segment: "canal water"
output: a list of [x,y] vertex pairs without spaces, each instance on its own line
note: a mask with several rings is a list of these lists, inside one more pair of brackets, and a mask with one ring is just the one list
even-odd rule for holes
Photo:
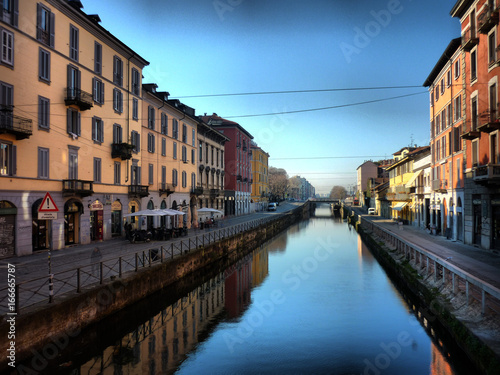
[[354,230],[340,219],[331,217],[329,208],[317,208],[315,216],[292,227],[227,269],[218,271],[208,280],[178,295],[156,296],[142,303],[135,313],[115,317],[85,333],[83,342],[73,349],[73,356],[54,366],[53,373],[93,374],[293,374],[445,375],[478,373],[445,338],[435,336],[438,329],[431,326],[429,321],[416,319],[411,303],[394,285]]

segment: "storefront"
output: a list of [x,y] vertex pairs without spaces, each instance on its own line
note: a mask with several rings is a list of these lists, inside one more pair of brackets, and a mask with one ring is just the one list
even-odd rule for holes
[[64,222],[65,226],[64,229],[65,245],[70,245],[74,244],[79,243],[80,233],[80,217],[83,212],[83,206],[81,202],[74,199],[66,201],[64,208]]
[[116,199],[111,205],[111,227],[112,237],[114,237],[121,236],[122,232],[122,205],[120,201]]
[[15,255],[15,225],[16,221],[17,209],[13,203],[4,200],[0,202],[0,258],[10,257]]
[[[133,200],[129,202],[129,213],[134,213],[139,211],[140,210],[140,206],[138,202]],[[139,226],[139,224],[136,216],[132,216],[128,219],[131,221],[129,221],[132,226],[132,229],[140,229]]]
[[92,202],[89,207],[90,211],[90,233],[91,241],[103,241],[103,215],[104,205],[99,200],[95,200],[97,201]]
[[51,220],[38,220],[38,210],[44,198],[40,198],[32,204],[32,250],[35,251],[49,249],[50,247],[50,238]]

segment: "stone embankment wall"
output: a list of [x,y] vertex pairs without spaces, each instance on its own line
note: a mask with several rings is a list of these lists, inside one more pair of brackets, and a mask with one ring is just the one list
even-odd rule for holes
[[[77,336],[83,328],[143,299],[167,286],[172,284],[195,272],[201,272],[216,261],[225,260],[228,265],[236,261],[293,224],[309,216],[309,202],[283,215],[277,219],[253,229],[190,252],[149,268],[141,269],[137,272],[126,274],[120,279],[116,279],[90,289],[59,299],[54,304],[39,306],[16,317],[16,335],[15,339],[16,363],[31,356],[41,368],[45,359],[52,359],[67,346],[70,339]],[[9,325],[4,321],[0,327],[0,353],[8,353],[9,341],[3,339],[8,337]],[[0,361],[0,369],[5,368],[8,360],[2,355]]]
[[500,317],[495,313],[482,314],[482,308],[480,303],[467,303],[464,293],[454,293],[451,287],[433,275],[424,276],[415,262],[395,250],[392,245],[393,241],[379,237],[371,229],[374,224],[366,222],[364,218],[353,211],[348,207],[343,207],[344,213],[350,224],[354,225],[365,243],[395,283],[407,289],[418,302],[413,307],[417,318],[424,324],[437,324],[444,328],[445,332],[468,356],[484,374],[500,374]]

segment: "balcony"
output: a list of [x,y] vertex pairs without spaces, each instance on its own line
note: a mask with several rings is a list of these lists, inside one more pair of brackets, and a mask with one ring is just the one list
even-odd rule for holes
[[172,184],[164,183],[160,183],[158,188],[159,194],[160,196],[164,194],[166,194],[167,197],[171,194],[175,192],[175,188]]
[[93,194],[93,181],[87,181],[72,179],[63,180],[63,185],[62,192],[63,196],[70,196],[77,195],[83,197],[89,196]]
[[93,99],[91,94],[84,91],[79,88],[69,87],[66,90],[65,104],[68,106],[71,105],[76,105],[81,111],[88,110],[93,107]]
[[128,193],[129,197],[147,197],[149,194],[148,190],[148,186],[140,185],[130,185],[128,188]]
[[498,10],[493,10],[493,7],[485,6],[483,11],[478,15],[477,20],[477,28],[479,33],[483,34],[487,34],[494,26],[498,24],[499,20],[499,14]]
[[462,36],[462,46],[465,51],[469,52],[473,47],[479,43],[479,39],[476,34],[475,30],[472,30],[470,27]]
[[469,130],[461,135],[462,138],[468,140],[473,140],[480,137],[480,131],[474,130]]
[[498,117],[498,112],[493,109],[488,111],[484,114],[480,116],[480,125],[477,130],[481,132],[490,133],[496,130],[500,129],[500,123]]
[[242,176],[241,175],[237,175],[236,177],[237,181],[241,181],[242,180]]
[[111,154],[112,158],[119,158],[122,160],[128,160],[132,158],[132,152],[134,148],[134,146],[130,144],[126,143],[113,143],[112,146],[111,144],[112,148]]
[[476,183],[485,184],[500,184],[500,164],[487,164],[489,165],[478,166],[473,168],[473,179]]
[[447,191],[447,181],[445,180],[441,180],[437,179],[432,181],[432,190],[437,192],[446,193]]
[[15,136],[17,141],[18,140],[29,138],[32,134],[32,120],[14,115],[13,112],[13,106],[0,106],[0,134],[11,134]]
[[191,189],[191,193],[197,196],[203,195],[204,190],[202,186],[195,186],[197,187],[192,187]]

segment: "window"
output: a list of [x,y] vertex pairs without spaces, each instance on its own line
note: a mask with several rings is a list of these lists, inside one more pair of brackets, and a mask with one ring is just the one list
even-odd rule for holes
[[161,171],[161,181],[163,189],[165,189],[166,179],[166,166],[162,166]]
[[97,78],[93,78],[93,100],[98,104],[104,104],[104,84],[101,80]]
[[103,141],[104,135],[104,131],[103,122],[100,118],[96,117],[92,117],[92,138],[95,142],[102,143]]
[[40,147],[38,147],[38,178],[41,179],[48,179],[49,177],[49,149]]
[[122,86],[123,82],[123,64],[122,60],[118,57],[114,55],[113,68],[113,81],[116,85],[121,86]]
[[13,119],[12,113],[13,111],[13,86],[7,84],[3,82],[0,82],[0,124],[6,127],[12,127]]
[[438,101],[439,97],[439,83],[435,89],[435,100]]
[[454,99],[454,121],[456,121],[460,120],[462,116],[461,113],[462,109],[461,108],[461,96],[459,96]]
[[174,169],[172,171],[172,182],[173,186],[177,186],[178,184],[178,178],[177,171],[178,170]]
[[138,120],[138,99],[134,98],[133,97],[132,104],[132,114],[133,120]]
[[459,58],[455,61],[454,66],[454,79],[458,79],[460,76],[460,58]]
[[495,133],[490,136],[490,160],[489,160],[491,164],[497,164],[498,162],[498,151],[497,138],[497,134]]
[[496,84],[492,84],[489,88],[489,121],[492,122],[497,120],[497,93]]
[[472,141],[472,163],[473,167],[478,166],[478,159],[479,161],[478,152],[478,141],[477,139]]
[[81,118],[80,113],[76,110],[72,108],[68,108],[67,111],[67,131],[72,137],[76,138],[76,137],[81,135]]
[[161,133],[165,135],[168,135],[168,117],[165,113],[161,113]]
[[451,67],[449,71],[448,69],[447,76],[447,87],[450,87],[452,79],[451,76],[452,78],[452,74]]
[[191,175],[191,186],[193,189],[196,185],[196,175],[197,174],[193,173]]
[[121,163],[119,162],[114,162],[114,184],[119,185],[121,182]]
[[195,150],[196,149],[192,149],[191,152],[191,160],[192,164],[195,164],[196,159]]
[[94,182],[100,183],[101,181],[101,158],[96,158],[92,159],[94,160]]
[[154,181],[154,177],[153,172],[154,174],[154,168],[153,164],[149,164],[148,167],[148,183],[149,185],[153,185]]
[[154,130],[155,130],[155,108],[151,106],[148,106],[148,128]]
[[490,65],[496,62],[497,58],[496,57],[496,34],[494,30],[488,37],[488,55],[489,63]]
[[67,71],[67,97],[70,98],[80,98],[81,96],[80,88],[81,86],[81,73],[76,67],[69,65],[68,64]]
[[75,27],[72,25],[70,25],[70,30],[69,51],[69,58],[75,61],[78,62],[79,56],[79,30]]
[[122,135],[123,133],[121,125],[117,124],[113,124],[113,143],[116,144],[122,143]]
[[182,141],[183,143],[187,143],[187,127],[184,123],[182,126]]
[[472,98],[471,112],[471,131],[475,131],[477,130],[478,120],[478,114],[477,101],[477,97],[473,97],[475,98]]
[[19,2],[18,0],[3,0],[2,8],[3,8],[1,12],[0,13],[0,20],[10,25],[17,27],[18,25]]
[[50,127],[50,99],[49,99],[39,96],[38,99],[38,124],[39,128],[45,129],[49,129]]
[[166,138],[162,138],[161,143],[161,154],[162,156],[166,156]]
[[172,129],[173,131],[172,136],[174,139],[178,139],[178,121],[175,119],[173,119]]
[[16,176],[16,146],[10,143],[4,142],[0,140],[0,176]]
[[221,150],[221,168],[224,168],[224,152],[225,151]]
[[50,52],[47,51],[41,48],[39,50],[39,79],[45,81],[50,82],[50,60],[51,62],[50,56]]
[[441,89],[441,95],[444,94],[445,88],[444,77],[441,81],[440,88],[441,86],[440,91]]
[[141,88],[140,79],[141,78],[139,72],[136,68],[132,68],[132,93],[139,96]]
[[434,97],[434,90],[432,90],[430,94],[430,106],[433,107]]
[[203,156],[202,149],[203,145],[202,147],[202,141],[199,141],[199,162],[202,162]]
[[195,146],[196,140],[196,132],[194,128],[192,130],[192,147],[197,147]]
[[453,129],[454,131],[454,152],[457,152],[461,150],[462,146],[460,127],[457,127]]
[[120,91],[122,90],[114,89],[113,92],[113,107],[115,111],[115,112],[122,113],[123,111],[123,93]]
[[1,28],[1,63],[13,66],[14,63],[14,34],[7,30]]
[[184,170],[182,173],[182,187],[185,188],[187,187],[187,174]]
[[148,133],[148,152],[153,153],[155,152],[155,135],[151,133]]
[[470,53],[470,60],[471,80],[476,80],[477,78],[477,60],[476,55],[477,57],[477,51],[475,50]]
[[451,126],[453,124],[453,120],[452,118],[453,114],[452,111],[452,107],[451,103],[450,103],[447,108],[447,126]]
[[137,153],[140,151],[140,135],[138,132],[134,131],[132,131],[131,134],[131,141],[133,146],[134,146],[133,150],[136,154]]
[[182,146],[182,161],[185,163],[187,163],[187,150],[186,146]]
[[69,145],[68,156],[68,179],[78,179],[78,148],[70,146]]
[[44,6],[39,2],[37,5],[37,40],[53,48],[54,46],[55,15],[48,8]]
[[175,142],[173,142],[173,159],[177,159],[177,143]]
[[103,74],[102,73],[102,46],[99,42],[95,42],[94,47],[94,72],[99,75]]

